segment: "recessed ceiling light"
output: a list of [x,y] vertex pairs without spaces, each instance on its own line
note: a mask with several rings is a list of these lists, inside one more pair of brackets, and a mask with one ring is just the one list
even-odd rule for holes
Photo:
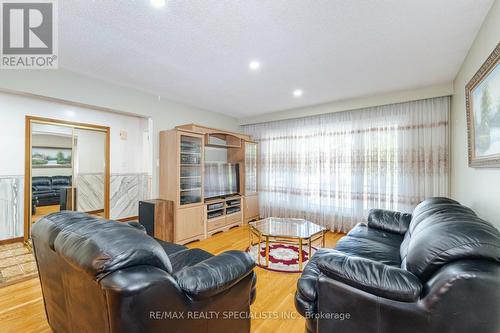
[[301,89],[297,89],[293,91],[293,96],[297,98],[302,96],[303,95],[303,91]]
[[164,6],[165,6],[166,1],[164,0],[150,0],[152,6],[157,7],[155,8],[160,8]]
[[261,66],[259,61],[254,60],[249,63],[249,68],[254,71],[259,69],[260,67]]

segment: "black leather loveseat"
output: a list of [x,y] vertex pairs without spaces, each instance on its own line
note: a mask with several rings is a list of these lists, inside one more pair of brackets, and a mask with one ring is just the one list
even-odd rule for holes
[[48,321],[53,331],[58,333],[85,332],[215,332],[250,332],[249,308],[255,297],[255,285],[254,262],[248,254],[240,251],[228,251],[216,256],[199,249],[188,249],[184,246],[163,242],[146,235],[144,228],[136,223],[122,223],[95,218],[83,213],[65,211],[49,215],[36,222],[33,227],[33,242]]
[[40,206],[59,205],[60,203],[61,190],[71,186],[71,176],[54,176],[50,177],[46,176],[36,176],[32,178],[32,193],[33,201],[36,202],[36,206]]
[[339,241],[335,249],[322,249],[317,252],[305,268],[298,282],[295,304],[297,309],[306,319],[307,332],[420,333],[432,332],[443,333],[479,332],[484,333],[500,333],[500,233],[495,227],[481,219],[470,209],[448,198],[431,198],[420,203],[410,215],[377,209],[370,212],[367,224],[359,224]]

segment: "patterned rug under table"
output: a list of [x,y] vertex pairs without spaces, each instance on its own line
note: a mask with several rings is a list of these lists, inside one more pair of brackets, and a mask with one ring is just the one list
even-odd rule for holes
[[[258,266],[268,270],[281,272],[296,273],[300,272],[299,267],[299,259],[298,254],[300,246],[296,245],[274,242],[269,245],[269,266],[266,267],[265,241],[260,244],[260,251],[258,248],[258,244],[256,244],[247,249],[247,251],[252,257]],[[307,264],[310,258],[308,251],[308,246],[303,246],[301,251],[303,267]],[[312,252],[311,257],[316,252],[316,248],[312,247]],[[258,254],[260,257],[260,265],[259,263]]]

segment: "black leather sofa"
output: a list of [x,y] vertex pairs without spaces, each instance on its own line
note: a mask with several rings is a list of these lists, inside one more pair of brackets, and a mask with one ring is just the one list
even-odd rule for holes
[[480,218],[470,209],[453,200],[445,198],[430,198],[419,204],[411,215],[377,209],[369,211],[368,224],[359,224],[339,241],[335,249],[319,249],[306,266],[298,282],[295,303],[297,309],[306,319],[306,332],[361,332],[366,333],[419,332],[456,333],[467,332],[500,333],[500,233],[495,227]]
[[61,190],[71,186],[72,183],[71,176],[54,176],[50,177],[46,176],[36,176],[32,178],[32,196],[33,202],[36,206],[40,206],[59,205],[60,203]]
[[228,251],[216,256],[199,249],[188,249],[184,246],[163,242],[146,235],[144,228],[136,223],[122,223],[95,218],[84,213],[66,211],[52,214],[41,219],[34,224],[32,238],[42,289],[47,317],[52,330],[57,333],[82,332],[226,332],[250,332],[250,304],[255,300],[255,285],[254,262],[247,253],[239,251]]

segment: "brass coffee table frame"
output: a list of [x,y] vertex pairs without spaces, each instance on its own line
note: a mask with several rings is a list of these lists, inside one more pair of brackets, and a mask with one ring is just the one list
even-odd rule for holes
[[287,237],[270,235],[265,235],[257,229],[257,228],[250,224],[250,248],[254,245],[253,236],[255,236],[258,238],[259,250],[257,256],[258,264],[261,265],[260,254],[260,246],[263,238],[265,241],[265,256],[266,260],[265,267],[269,267],[269,243],[283,243],[287,244],[298,245],[299,249],[299,253],[298,257],[299,261],[299,271],[302,271],[303,262],[302,261],[302,256],[300,251],[304,245],[308,245],[308,252],[309,258],[311,254],[312,243],[320,239],[321,239],[321,246],[325,248],[325,235],[327,231],[326,229],[313,234],[308,237],[290,236]]

